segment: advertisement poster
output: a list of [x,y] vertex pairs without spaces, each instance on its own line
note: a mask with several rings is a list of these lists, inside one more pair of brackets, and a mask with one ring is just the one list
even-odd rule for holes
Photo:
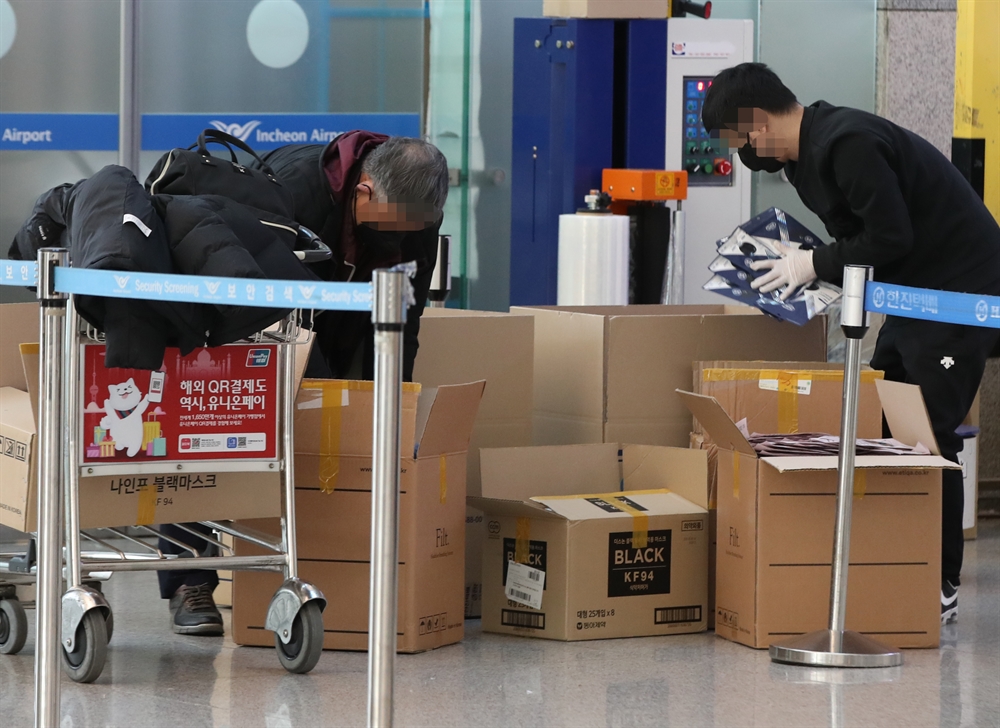
[[182,358],[178,349],[167,349],[160,371],[104,368],[104,345],[84,345],[83,415],[84,463],[91,464],[161,461],[187,461],[231,459],[276,459],[277,432],[277,345],[231,346],[199,349]]

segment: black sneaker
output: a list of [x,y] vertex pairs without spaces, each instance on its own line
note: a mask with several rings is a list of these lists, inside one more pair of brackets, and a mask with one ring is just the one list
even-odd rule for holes
[[942,580],[941,595],[941,624],[946,625],[957,621],[958,604],[957,595],[958,588],[946,580]]
[[222,617],[214,602],[213,590],[209,585],[189,586],[180,586],[170,601],[173,631],[179,634],[202,635],[222,635],[224,630]]

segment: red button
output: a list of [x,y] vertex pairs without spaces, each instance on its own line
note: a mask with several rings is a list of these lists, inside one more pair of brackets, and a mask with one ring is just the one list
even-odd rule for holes
[[722,160],[717,160],[715,164],[715,170],[717,174],[725,176],[730,174],[732,171],[732,165],[730,161],[724,159]]

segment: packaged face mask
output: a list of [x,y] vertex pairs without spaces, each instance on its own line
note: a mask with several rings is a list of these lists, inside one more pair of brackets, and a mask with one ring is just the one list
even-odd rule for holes
[[704,289],[756,307],[765,313],[781,320],[803,325],[841,297],[841,290],[835,286],[818,281],[799,288],[785,301],[779,300],[784,288],[768,293],[762,293],[751,288],[752,281],[768,271],[753,271],[752,264],[761,261],[781,258],[793,249],[809,250],[826,245],[794,218],[778,208],[771,208],[740,225],[732,234],[716,242],[718,256],[708,265],[712,278],[704,285]]
[[717,251],[719,255],[727,259],[737,267],[756,276],[751,264],[755,262],[783,257],[789,250],[803,248],[801,244],[793,242],[785,243],[781,241],[765,238],[758,238],[747,233],[741,228],[737,228],[734,233],[718,245]]
[[715,275],[703,286],[704,290],[720,294],[736,301],[754,306],[766,314],[783,321],[787,321],[801,326],[824,311],[841,296],[840,288],[818,281],[803,287],[786,301],[780,301],[780,291],[761,293],[750,288],[730,283],[723,277]]
[[784,243],[796,243],[800,247],[808,249],[824,245],[824,242],[793,217],[776,207],[766,210],[739,226],[746,233],[757,238],[763,238],[780,241]]
[[756,272],[746,270],[737,266],[730,260],[724,256],[719,255],[709,264],[709,271],[715,275],[724,279],[731,284],[742,287],[747,287],[757,274]]

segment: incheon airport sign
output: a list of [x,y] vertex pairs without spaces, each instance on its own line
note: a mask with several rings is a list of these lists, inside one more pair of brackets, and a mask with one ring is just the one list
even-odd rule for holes
[[[420,136],[420,114],[392,113],[350,114],[214,114],[147,114],[142,116],[142,149],[146,151],[160,151],[191,145],[202,130],[214,128],[239,138],[257,150],[264,151],[288,144],[325,144],[346,130],[361,129],[399,136]],[[116,151],[118,147],[118,116],[114,114],[40,114],[0,113],[0,150],[35,150]]]

